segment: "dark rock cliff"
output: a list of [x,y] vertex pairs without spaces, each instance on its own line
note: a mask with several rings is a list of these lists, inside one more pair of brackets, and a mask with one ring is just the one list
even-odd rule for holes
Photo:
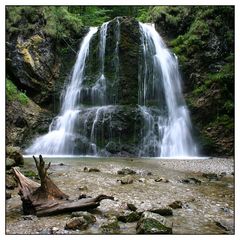
[[[19,92],[23,92],[28,99],[26,104],[22,104],[17,97],[9,99],[7,93],[6,110],[6,144],[17,146],[24,148],[36,137],[47,132],[52,119],[59,110],[60,102],[60,95],[64,86],[64,82],[68,77],[74,64],[81,39],[85,34],[87,29],[81,26],[78,27],[78,32],[72,30],[72,26],[67,25],[64,19],[62,20],[68,31],[73,35],[60,38],[53,30],[55,26],[48,26],[51,20],[57,18],[53,15],[51,19],[46,15],[47,11],[54,11],[49,7],[14,7],[6,7],[6,76],[17,88]],[[64,36],[64,32],[60,33]]]

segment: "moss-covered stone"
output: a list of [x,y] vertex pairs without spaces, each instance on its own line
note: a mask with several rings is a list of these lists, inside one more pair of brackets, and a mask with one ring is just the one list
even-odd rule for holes
[[13,189],[17,187],[18,185],[13,175],[7,174],[6,177],[6,188],[9,189]]
[[172,234],[172,228],[168,226],[169,224],[165,218],[160,215],[156,214],[157,213],[144,212],[141,218],[137,224],[136,230],[137,234]]
[[7,157],[13,159],[15,161],[15,165],[17,166],[22,165],[24,164],[24,160],[19,147],[8,146],[6,150],[6,153]]
[[84,230],[88,228],[89,224],[87,220],[82,216],[80,217],[74,217],[67,222],[65,226],[65,229],[74,230],[78,230],[76,229],[83,230]]
[[6,169],[8,170],[15,166],[16,165],[15,160],[11,158],[7,158],[6,161]]
[[71,217],[82,217],[86,220],[87,224],[91,224],[95,222],[96,222],[96,217],[92,214],[88,212],[78,211],[80,212],[73,212],[71,215]]
[[118,220],[124,222],[124,223],[135,222],[139,220],[141,216],[138,212],[126,211],[118,216]]
[[102,232],[102,233],[107,234],[118,234],[120,232],[120,228],[117,218],[114,216],[112,217],[103,223],[101,224],[100,228]]

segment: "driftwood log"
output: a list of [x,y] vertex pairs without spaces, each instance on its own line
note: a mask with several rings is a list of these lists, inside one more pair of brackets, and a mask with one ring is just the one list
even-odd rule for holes
[[101,200],[108,199],[114,200],[113,196],[100,195],[95,198],[88,198],[77,200],[69,200],[69,197],[58,188],[48,176],[47,171],[49,169],[51,162],[46,167],[44,161],[41,155],[39,157],[39,162],[33,155],[37,169],[40,180],[40,184],[26,177],[20,172],[18,168],[14,167],[13,170],[19,186],[19,195],[21,196],[23,211],[24,214],[33,214],[39,216],[44,216],[53,215],[61,213],[92,209],[98,207],[100,204]]

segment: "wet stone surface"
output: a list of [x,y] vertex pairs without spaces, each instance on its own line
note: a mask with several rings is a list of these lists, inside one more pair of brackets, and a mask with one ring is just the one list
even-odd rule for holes
[[[70,199],[76,199],[82,194],[89,196],[95,197],[100,194],[110,195],[114,197],[114,201],[110,200],[103,200],[98,208],[89,211],[94,221],[84,224],[88,227],[80,227],[72,229],[66,229],[66,224],[73,220],[73,217],[81,218],[85,222],[84,213],[64,214],[47,217],[39,217],[29,216],[23,217],[21,209],[21,200],[18,194],[17,189],[11,190],[11,198],[6,201],[6,234],[113,234],[136,234],[137,225],[139,220],[131,222],[123,222],[118,219],[119,213],[129,213],[136,210],[136,215],[141,214],[146,211],[152,211],[160,216],[161,209],[168,209],[169,213],[172,211],[172,215],[166,215],[165,218],[169,221],[173,223],[172,234],[234,234],[234,177],[232,174],[234,167],[232,159],[223,159],[175,160],[169,159],[163,160],[149,159],[105,158],[51,159],[44,158],[46,162],[51,161],[50,177],[63,192],[70,196]],[[31,159],[24,159],[25,164],[21,171],[35,171],[34,161]],[[121,176],[117,172],[123,168],[129,168],[138,174]],[[218,180],[210,180],[202,174],[215,173],[219,175],[224,172]],[[116,180],[130,176],[134,181],[130,184],[122,184]],[[169,210],[169,204],[179,201],[183,207]],[[167,183],[154,181],[159,177],[170,180]],[[85,166],[88,169],[99,169],[101,172],[94,172],[84,171]],[[193,180],[193,182],[184,184],[180,181],[184,179],[188,179]],[[194,183],[193,178],[201,181],[201,184]],[[142,178],[146,179],[143,182],[138,180]],[[65,165],[58,165],[62,163]]]

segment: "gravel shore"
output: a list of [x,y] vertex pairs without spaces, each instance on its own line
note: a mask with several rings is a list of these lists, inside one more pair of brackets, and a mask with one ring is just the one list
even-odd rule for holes
[[199,172],[201,172],[210,173],[210,172],[218,174],[225,172],[228,174],[232,173],[234,170],[234,159],[232,158],[197,158],[195,159],[162,159],[156,160],[166,168],[172,169],[180,171]]
[[[49,217],[38,217],[32,216],[24,219],[21,210],[21,201],[17,189],[11,190],[12,197],[7,200],[6,213],[6,234],[102,234],[100,226],[111,218],[126,210],[128,204],[132,204],[137,208],[139,212],[148,211],[149,209],[164,208],[170,206],[175,202],[179,202],[183,205],[181,208],[173,209],[173,216],[166,217],[173,223],[173,234],[234,234],[234,159],[230,158],[209,158],[187,159],[166,159],[144,158],[52,158],[43,157],[46,162],[52,162],[49,172],[51,178],[58,187],[72,199],[76,199],[81,195],[85,195],[93,197],[103,194],[113,196],[115,200],[103,200],[94,215],[96,218],[96,223],[92,225],[87,229],[82,231],[65,230],[66,223],[71,219],[71,213],[67,214]],[[129,223],[119,222],[120,229],[119,234],[136,234],[136,228],[137,222]],[[24,168],[19,169],[24,173],[37,171],[32,159],[29,158],[25,160]],[[127,168],[136,173],[132,175],[121,175],[120,172]]]

